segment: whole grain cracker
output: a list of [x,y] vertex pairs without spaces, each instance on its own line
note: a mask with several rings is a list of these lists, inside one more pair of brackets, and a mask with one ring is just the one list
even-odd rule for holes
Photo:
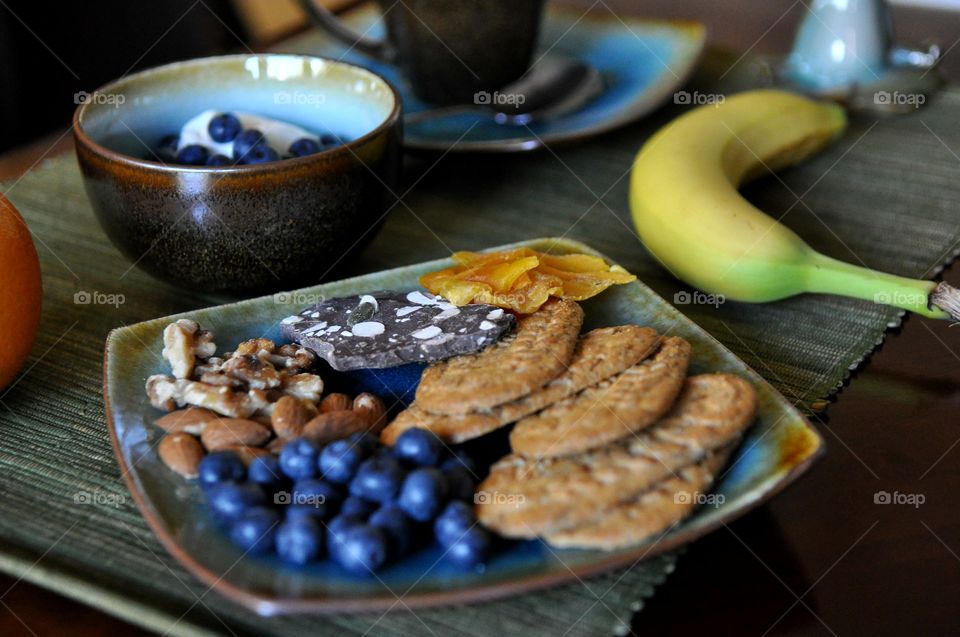
[[457,415],[490,408],[523,397],[542,387],[562,373],[571,361],[584,315],[578,303],[554,298],[545,304],[535,313],[520,319],[516,333],[477,354],[453,357],[427,368],[424,372],[416,393],[416,400],[421,408],[436,413]]
[[519,421],[511,432],[510,439],[512,449],[517,454],[530,457],[554,457],[584,452],[604,445],[639,431],[655,422],[667,412],[674,403],[683,385],[690,354],[690,346],[683,338],[666,336],[655,355],[596,385],[554,404],[542,411]]
[[605,512],[597,519],[578,527],[550,534],[545,538],[551,545],[562,548],[585,548],[607,550],[615,550],[656,538],[685,518],[700,504],[702,495],[708,491],[716,475],[723,468],[733,448],[728,446],[709,456],[699,463],[684,467],[633,500],[616,506],[611,510]]
[[729,444],[740,435],[753,420],[756,412],[756,394],[749,382],[730,374],[706,374],[688,378],[676,405],[661,421],[640,433],[599,449],[578,455],[534,460],[513,454],[497,462],[478,490],[477,517],[484,525],[505,536],[529,538],[551,534],[585,524],[619,503],[630,501],[682,467],[700,461],[713,451]]
[[659,342],[658,333],[653,329],[632,325],[594,329],[580,337],[572,359],[566,371],[542,388],[525,397],[484,411],[458,415],[433,414],[423,409],[416,403],[400,413],[381,434],[381,441],[391,446],[403,431],[416,427],[429,429],[448,442],[457,443],[479,437],[540,410],[560,400],[624,370],[644,359],[654,351]]

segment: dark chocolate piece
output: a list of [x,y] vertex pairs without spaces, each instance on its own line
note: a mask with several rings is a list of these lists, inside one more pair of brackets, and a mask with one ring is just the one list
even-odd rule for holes
[[280,328],[284,337],[300,343],[324,359],[335,369],[342,371],[370,368],[387,368],[414,362],[431,362],[478,351],[496,342],[515,325],[513,315],[493,305],[478,305],[454,306],[441,297],[417,291],[407,293],[380,293],[337,298],[317,304],[283,320]]

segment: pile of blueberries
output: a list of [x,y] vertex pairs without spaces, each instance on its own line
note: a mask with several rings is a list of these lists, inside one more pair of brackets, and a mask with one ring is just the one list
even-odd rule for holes
[[317,138],[303,137],[293,142],[283,155],[276,149],[269,145],[263,133],[253,128],[244,130],[239,119],[231,113],[221,113],[211,119],[208,126],[208,133],[215,142],[222,143],[233,142],[233,157],[214,153],[201,144],[190,144],[178,150],[179,136],[175,134],[167,135],[161,139],[153,154],[163,162],[195,166],[223,166],[266,163],[283,159],[308,156],[341,145],[342,141],[334,135],[327,133]]
[[305,564],[328,556],[348,571],[367,575],[435,540],[445,550],[445,559],[463,568],[473,568],[487,561],[493,540],[489,532],[477,524],[473,511],[476,465],[462,450],[450,451],[430,430],[416,428],[405,431],[391,448],[381,444],[377,438],[363,432],[322,446],[302,437],[289,441],[278,456],[268,455],[256,457],[247,468],[234,452],[220,451],[208,454],[199,465],[199,481],[214,521],[228,532],[233,542],[248,553],[275,554],[286,563]]

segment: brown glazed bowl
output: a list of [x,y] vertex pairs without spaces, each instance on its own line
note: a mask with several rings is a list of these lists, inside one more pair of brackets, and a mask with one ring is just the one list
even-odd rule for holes
[[[383,78],[363,68],[322,58],[295,55],[266,54],[213,57],[171,64],[121,78],[88,95],[73,117],[77,154],[89,199],[107,236],[132,262],[164,280],[206,291],[245,292],[285,289],[320,280],[335,266],[361,249],[375,236],[394,200],[401,159],[401,104],[399,95]],[[178,132],[184,123],[206,109],[249,112],[295,124],[317,134],[332,133],[347,140],[343,145],[309,156],[253,165],[204,167],[164,164],[152,154],[162,136]]]

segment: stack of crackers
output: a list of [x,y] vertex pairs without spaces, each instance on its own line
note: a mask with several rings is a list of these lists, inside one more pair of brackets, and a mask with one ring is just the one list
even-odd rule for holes
[[428,428],[450,443],[464,442],[513,423],[510,440],[513,453],[497,462],[478,489],[477,516],[484,525],[507,537],[542,538],[555,546],[614,549],[642,542],[668,529],[692,511],[756,414],[756,398],[752,385],[736,376],[721,373],[686,377],[691,346],[681,337],[659,335],[654,329],[632,325],[599,328],[580,335],[584,314],[577,302],[555,299],[519,321],[517,331],[480,353],[448,359],[425,370],[413,403],[382,432],[383,441],[391,445],[404,430],[414,427]]

